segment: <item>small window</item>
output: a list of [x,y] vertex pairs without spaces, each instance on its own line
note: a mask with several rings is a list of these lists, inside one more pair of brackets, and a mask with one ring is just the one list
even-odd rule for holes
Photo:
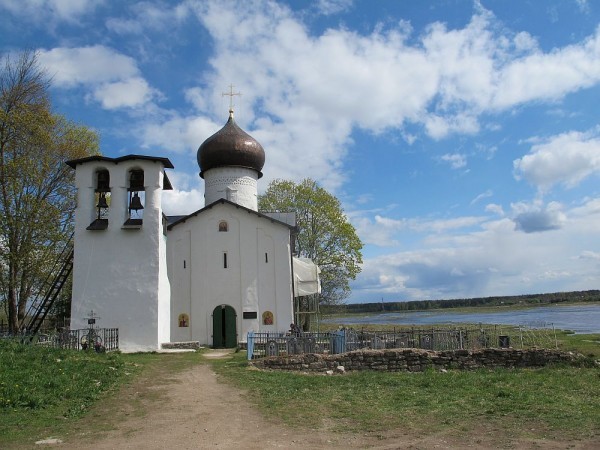
[[223,254],[223,267],[226,269],[228,267],[227,254],[225,251]]
[[221,221],[219,224],[219,232],[228,232],[228,223],[225,221]]
[[183,268],[186,269],[186,260],[183,260]]
[[265,263],[268,263],[268,253],[265,253]]

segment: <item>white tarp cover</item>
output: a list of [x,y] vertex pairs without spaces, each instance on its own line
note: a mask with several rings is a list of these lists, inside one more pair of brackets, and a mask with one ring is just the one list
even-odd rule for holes
[[293,260],[294,282],[294,288],[295,296],[298,297],[316,294],[321,294],[321,286],[319,277],[320,269],[317,265],[313,263],[311,259],[307,258],[300,258],[294,257]]

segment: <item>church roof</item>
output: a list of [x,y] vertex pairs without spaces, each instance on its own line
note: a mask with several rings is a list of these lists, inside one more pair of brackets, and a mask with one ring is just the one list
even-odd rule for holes
[[291,230],[295,229],[296,227],[287,223],[265,214],[258,212],[235,203],[225,199],[220,199],[207,206],[186,216],[167,216],[167,220],[168,224],[167,229],[169,230],[181,223],[185,222],[191,218],[201,214],[219,204],[226,204],[245,211],[249,213],[270,221],[270,222],[282,225]]
[[[143,160],[161,163],[164,168],[174,169],[174,167],[170,160],[164,157],[159,157],[140,155],[126,155],[121,157],[113,158],[100,155],[94,155],[88,157],[66,161],[66,164],[75,169],[78,164],[83,164],[88,162],[97,161],[118,164],[121,162],[136,160]],[[170,181],[165,172],[163,172],[164,176],[163,186],[163,190],[172,190],[172,186]]]
[[173,169],[174,167],[170,160],[164,157],[147,156],[143,155],[126,155],[121,157],[113,158],[100,155],[96,155],[88,157],[66,161],[66,164],[73,168],[78,164],[86,163],[92,161],[100,161],[111,162],[117,164],[121,162],[132,160],[145,160],[158,162],[162,163],[165,168]]
[[233,110],[230,108],[230,116],[223,128],[205,140],[199,148],[197,154],[197,159],[200,169],[200,176],[204,179],[204,173],[208,170],[213,168],[226,166],[249,168],[258,171],[258,178],[262,177],[261,171],[264,165],[265,159],[265,155],[263,147],[253,138],[239,127],[236,123],[233,117]]

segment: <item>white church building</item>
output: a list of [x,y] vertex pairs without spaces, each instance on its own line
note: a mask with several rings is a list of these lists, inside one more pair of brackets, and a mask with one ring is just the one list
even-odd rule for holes
[[75,215],[74,260],[71,317],[71,329],[85,328],[91,310],[97,316],[100,328],[119,328],[119,344],[122,351],[152,351],[169,342],[197,341],[202,345],[217,347],[234,347],[245,341],[248,331],[286,331],[294,321],[293,297],[318,291],[318,267],[304,265],[292,255],[295,221],[294,214],[263,214],[258,211],[257,183],[261,176],[266,154],[261,145],[237,125],[232,110],[225,126],[202,144],[197,153],[200,175],[205,184],[205,207],[185,216],[165,217],[162,206],[162,190],[173,189],[164,170],[174,168],[168,158],[131,155],[116,158],[94,156],[67,162],[76,171],[77,205]]

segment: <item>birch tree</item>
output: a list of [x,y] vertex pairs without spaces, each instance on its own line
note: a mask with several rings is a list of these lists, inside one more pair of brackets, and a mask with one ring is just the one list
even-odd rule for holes
[[24,319],[28,301],[42,290],[42,282],[46,277],[56,255],[56,250],[63,245],[71,233],[75,200],[74,175],[64,161],[96,154],[98,150],[98,136],[92,131],[52,112],[49,96],[50,79],[38,63],[36,52],[27,52],[15,57],[3,56],[0,71],[0,298],[7,314],[9,327],[12,332],[17,332]]

